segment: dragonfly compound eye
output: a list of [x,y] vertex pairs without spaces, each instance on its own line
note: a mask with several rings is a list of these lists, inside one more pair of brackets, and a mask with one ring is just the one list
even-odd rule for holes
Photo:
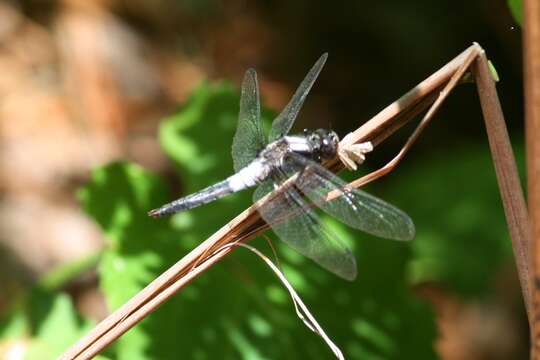
[[325,136],[321,138],[320,147],[320,154],[322,158],[327,159],[333,158],[336,154],[337,150],[337,137],[334,132],[329,132],[325,134]]

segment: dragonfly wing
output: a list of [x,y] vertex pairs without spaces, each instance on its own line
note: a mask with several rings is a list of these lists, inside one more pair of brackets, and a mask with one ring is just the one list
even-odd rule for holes
[[269,142],[274,141],[288,133],[292,126],[303,104],[305,99],[326,61],[327,57],[327,53],[324,53],[318,60],[306,76],[289,102],[283,110],[273,122],[269,135]]
[[[348,187],[346,182],[333,173],[317,163],[298,154],[291,153],[286,160],[292,169],[304,169],[296,184],[297,188],[319,207],[332,216],[352,227],[379,237],[397,240],[411,240],[415,234],[415,227],[410,217],[399,209],[363,191]],[[326,196],[330,194],[338,194],[337,198],[329,201],[325,201]]]
[[267,180],[263,182],[255,189],[255,190],[253,194],[253,202],[256,202],[272,191],[276,189],[276,188],[271,180]]
[[[300,253],[313,260],[324,268],[347,280],[353,280],[356,276],[357,271],[355,258],[347,245],[327,228],[294,187],[290,187],[285,190],[279,189],[281,193],[267,203],[261,206],[258,210],[264,220],[268,223],[279,238]],[[272,182],[266,182],[261,185],[254,194],[256,200],[273,190]]]
[[257,155],[259,151],[265,147],[266,143],[264,137],[260,116],[260,109],[259,90],[256,72],[250,68],[246,73],[243,79],[240,102],[240,107],[238,123],[232,146],[232,153],[234,168],[236,172],[248,165]]

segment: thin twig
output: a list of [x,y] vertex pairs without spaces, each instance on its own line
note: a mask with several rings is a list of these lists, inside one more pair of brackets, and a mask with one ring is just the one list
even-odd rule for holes
[[[180,289],[204,271],[227,255],[232,250],[228,248],[209,259],[204,260],[204,255],[212,253],[227,244],[244,237],[245,233],[252,233],[244,240],[248,240],[266,229],[267,225],[262,221],[257,211],[258,207],[263,203],[270,200],[274,195],[270,194],[243,212],[201,244],[148,285],[125,304],[106,318],[62,355],[60,359],[86,359],[94,356],[123,333],[128,330]],[[348,138],[352,143],[356,143],[369,140],[377,144],[392,134],[415,114],[430,104],[424,100],[429,97],[431,102],[437,97],[432,95],[446,84],[472,52],[478,52],[479,46],[475,44],[470,47],[461,54],[405,95],[382,111],[358,129]]]
[[525,113],[528,185],[528,202],[531,223],[529,231],[531,231],[531,259],[534,278],[530,278],[532,294],[532,313],[530,317],[531,333],[531,359],[540,359],[540,142],[538,138],[540,133],[540,2],[536,0],[523,0],[524,25],[523,27],[524,61]]

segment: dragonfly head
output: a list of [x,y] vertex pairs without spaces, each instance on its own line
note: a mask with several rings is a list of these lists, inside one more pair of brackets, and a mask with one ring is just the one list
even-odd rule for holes
[[339,141],[339,137],[334,131],[323,129],[317,129],[308,135],[308,141],[310,145],[316,154],[323,160],[327,159],[331,159],[335,157],[337,153]]

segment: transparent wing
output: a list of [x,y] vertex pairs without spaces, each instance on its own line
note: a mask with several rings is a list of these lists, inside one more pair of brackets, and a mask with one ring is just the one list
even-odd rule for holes
[[232,155],[235,173],[247,165],[256,157],[258,153],[266,144],[262,128],[260,116],[260,110],[259,89],[255,70],[249,69],[246,73],[243,80],[241,93],[239,117],[237,127],[232,146]]
[[328,55],[326,52],[318,60],[306,76],[287,105],[273,122],[269,135],[269,143],[287,134],[291,128],[300,110],[307,95],[325,63]]
[[[415,228],[413,222],[407,214],[395,207],[369,194],[357,189],[349,189],[346,182],[319,164],[298,154],[292,153],[287,156],[286,161],[289,173],[303,169],[302,173],[296,181],[296,186],[303,193],[315,204],[329,214],[352,227],[380,237],[397,240],[411,240],[415,234]],[[328,201],[324,200],[328,194],[337,194],[338,198]]]
[[[355,258],[346,244],[321,223],[320,219],[305,201],[294,187],[290,187],[273,200],[261,206],[258,210],[264,220],[268,223],[279,238],[300,253],[313,260],[324,268],[347,280],[354,280],[357,273]],[[256,201],[274,189],[271,182],[268,181],[259,186],[254,195]]]

